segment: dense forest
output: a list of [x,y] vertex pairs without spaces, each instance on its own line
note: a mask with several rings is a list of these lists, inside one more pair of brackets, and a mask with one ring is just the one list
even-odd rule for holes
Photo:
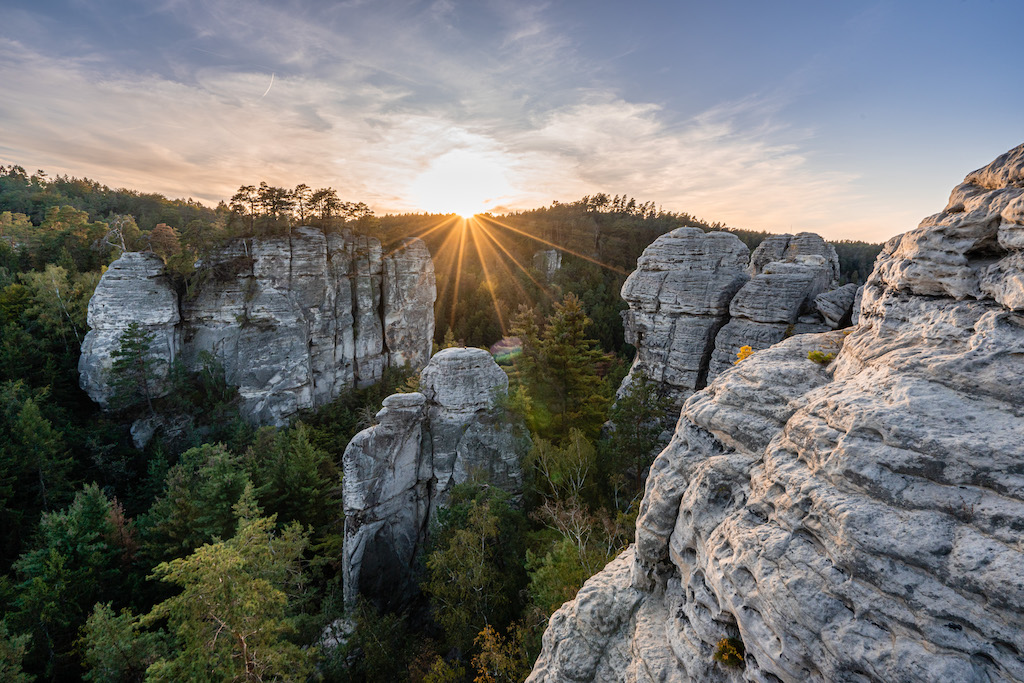
[[[580,585],[630,542],[646,470],[656,450],[666,401],[642,378],[615,404],[613,394],[628,367],[631,350],[623,343],[619,289],[640,253],[655,237],[681,225],[730,230],[753,248],[767,233],[731,229],[621,196],[597,196],[505,216],[374,215],[363,202],[341,200],[332,188],[245,186],[218,207],[104,186],[94,182],[0,165],[0,584],[0,680],[124,680],[522,681],[532,664],[546,620]],[[252,426],[239,417],[238,397],[212,356],[198,374],[171,367],[173,390],[162,399],[145,395],[130,358],[146,355],[146,334],[126,331],[113,370],[120,387],[111,412],[101,412],[79,388],[77,366],[89,299],[105,267],[124,250],[147,250],[162,256],[183,292],[202,276],[202,258],[226,239],[287,234],[297,225],[368,233],[390,247],[406,237],[421,236],[435,258],[438,285],[436,345],[488,346],[514,335],[522,349],[508,364],[510,394],[497,410],[529,427],[534,446],[524,464],[526,488],[518,499],[475,479],[456,489],[421,555],[421,602],[392,610],[365,601],[346,611],[339,586],[342,534],[341,457],[351,436],[372,423],[383,398],[393,392],[416,390],[416,376],[394,369],[373,387],[349,390],[332,403],[281,428]],[[836,242],[845,280],[863,282],[881,245]],[[142,449],[134,447],[129,425],[152,412],[175,416],[176,429],[162,431]],[[556,247],[563,253],[561,268],[546,270],[542,251]],[[342,645],[323,647],[325,629]]]

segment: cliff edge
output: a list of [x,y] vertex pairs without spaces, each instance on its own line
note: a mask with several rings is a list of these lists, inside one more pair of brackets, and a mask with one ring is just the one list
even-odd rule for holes
[[[853,330],[792,336],[725,371],[685,402],[673,439],[651,467],[633,546],[586,583],[577,596],[553,615],[530,681],[1024,681],[1024,434],[1024,162],[1024,144],[968,176],[952,193],[947,208],[886,245],[863,291],[858,324]],[[746,654],[731,666],[715,660],[725,639]],[[828,366],[807,359],[810,351],[838,354]]]

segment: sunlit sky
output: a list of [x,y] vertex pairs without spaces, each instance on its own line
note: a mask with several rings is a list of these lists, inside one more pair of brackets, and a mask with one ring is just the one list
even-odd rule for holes
[[378,212],[514,210],[573,200],[594,192],[620,193],[737,227],[784,232],[814,230],[832,238],[881,240],[914,227],[923,216],[941,210],[952,187],[970,171],[1024,140],[1024,1],[1008,0],[850,2],[737,0],[653,2],[440,0],[433,2],[362,0],[343,2],[223,0],[3,0],[0,18],[0,162],[93,178],[108,185],[215,203],[245,184],[332,186],[345,201],[365,201]]

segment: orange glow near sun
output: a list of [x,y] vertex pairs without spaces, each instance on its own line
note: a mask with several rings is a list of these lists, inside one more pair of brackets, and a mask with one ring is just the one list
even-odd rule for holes
[[505,197],[511,194],[512,189],[507,179],[505,169],[496,155],[467,149],[461,149],[448,152],[432,161],[429,167],[418,176],[409,189],[410,197],[420,210],[432,213],[456,213],[465,218],[492,210]]

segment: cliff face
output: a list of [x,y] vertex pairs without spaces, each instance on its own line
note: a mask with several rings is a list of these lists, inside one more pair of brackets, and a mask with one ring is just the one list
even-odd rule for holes
[[658,238],[644,252],[622,289],[622,298],[631,306],[624,314],[626,341],[637,346],[637,357],[619,392],[623,393],[636,373],[643,372],[679,404],[733,364],[742,345],[762,350],[795,333],[822,332],[848,323],[856,287],[850,285],[829,292],[840,272],[836,250],[815,234],[773,235],[764,240],[752,253],[735,235],[722,232],[705,233],[698,228],[679,228]]
[[[1019,389],[1024,376],[1024,145],[967,177],[953,192],[947,209],[887,244],[863,292],[858,326],[852,330],[791,337],[730,369],[685,402],[673,440],[653,464],[637,525],[636,544],[590,581],[552,617],[531,681],[1024,681],[1024,544],[1024,396]],[[726,637],[741,639],[747,653],[743,666],[731,669],[713,660],[717,642]],[[807,360],[808,350],[839,351],[827,368]]]
[[523,428],[506,422],[494,412],[497,400],[507,392],[508,378],[485,349],[453,348],[443,350],[434,356],[420,374],[421,393],[395,394],[385,399],[378,424],[355,435],[344,453],[343,499],[346,518],[343,567],[345,598],[351,603],[359,592],[384,602],[399,603],[416,592],[413,577],[414,563],[438,506],[444,505],[453,486],[477,475],[509,492],[519,493],[522,483],[520,463],[530,444]]
[[189,368],[199,369],[201,352],[211,353],[223,363],[228,383],[239,388],[245,415],[257,422],[279,424],[296,411],[329,403],[343,388],[374,383],[388,365],[422,366],[429,358],[433,333],[434,271],[429,255],[420,240],[408,240],[392,253],[384,255],[378,240],[348,233],[327,235],[310,228],[298,228],[288,237],[232,240],[202,264],[207,276],[191,296],[179,302],[157,257],[145,254],[124,254],[104,275],[90,303],[89,320],[92,331],[87,336],[79,366],[84,390],[104,406],[109,399],[107,380],[111,354],[124,327],[133,319],[166,330],[169,359],[180,355]]

